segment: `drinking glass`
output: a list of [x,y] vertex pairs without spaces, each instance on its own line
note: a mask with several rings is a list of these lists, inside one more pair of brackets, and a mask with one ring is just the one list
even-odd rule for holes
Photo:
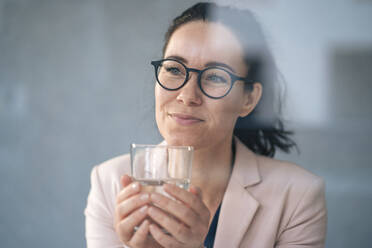
[[133,179],[141,184],[142,192],[146,192],[151,193],[155,192],[167,195],[163,190],[162,185],[166,183],[174,184],[182,188],[187,190],[190,184],[192,164],[193,154],[193,147],[189,146],[179,146],[157,145],[132,144],[130,153],[131,157],[131,170]]

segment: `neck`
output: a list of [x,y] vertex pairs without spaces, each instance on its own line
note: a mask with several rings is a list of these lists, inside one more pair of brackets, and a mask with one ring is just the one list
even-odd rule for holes
[[216,209],[221,202],[225,191],[230,177],[232,166],[233,156],[231,146],[232,148],[232,140],[230,139],[229,141],[218,145],[205,148],[194,151],[194,156],[191,183],[201,189],[204,203],[211,209]]

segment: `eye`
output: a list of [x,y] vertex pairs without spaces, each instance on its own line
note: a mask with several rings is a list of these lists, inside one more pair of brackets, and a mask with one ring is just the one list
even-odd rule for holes
[[168,66],[170,67],[165,67],[166,72],[170,73],[174,75],[178,75],[182,74],[181,70],[177,67],[172,67]]
[[167,61],[163,61],[163,62],[158,69],[159,70],[158,73],[160,77],[167,77],[167,80],[172,79],[177,79],[177,80],[185,77],[187,72],[186,71],[185,67],[180,63],[176,61],[170,60],[165,60]]
[[210,82],[213,83],[220,83],[224,84],[227,83],[227,79],[224,77],[214,73],[215,74],[209,74],[205,79]]

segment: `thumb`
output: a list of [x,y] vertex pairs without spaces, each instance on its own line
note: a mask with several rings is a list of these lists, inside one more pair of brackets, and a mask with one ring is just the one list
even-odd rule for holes
[[131,177],[126,174],[125,174],[121,177],[120,181],[123,187],[125,187],[129,185],[129,184],[133,182],[132,181]]

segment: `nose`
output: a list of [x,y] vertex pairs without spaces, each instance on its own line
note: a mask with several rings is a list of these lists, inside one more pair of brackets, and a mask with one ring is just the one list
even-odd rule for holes
[[184,104],[188,106],[197,106],[201,104],[202,102],[202,93],[198,85],[197,80],[197,74],[192,73],[191,75],[190,73],[188,80],[184,86],[180,89],[177,97],[177,101]]

